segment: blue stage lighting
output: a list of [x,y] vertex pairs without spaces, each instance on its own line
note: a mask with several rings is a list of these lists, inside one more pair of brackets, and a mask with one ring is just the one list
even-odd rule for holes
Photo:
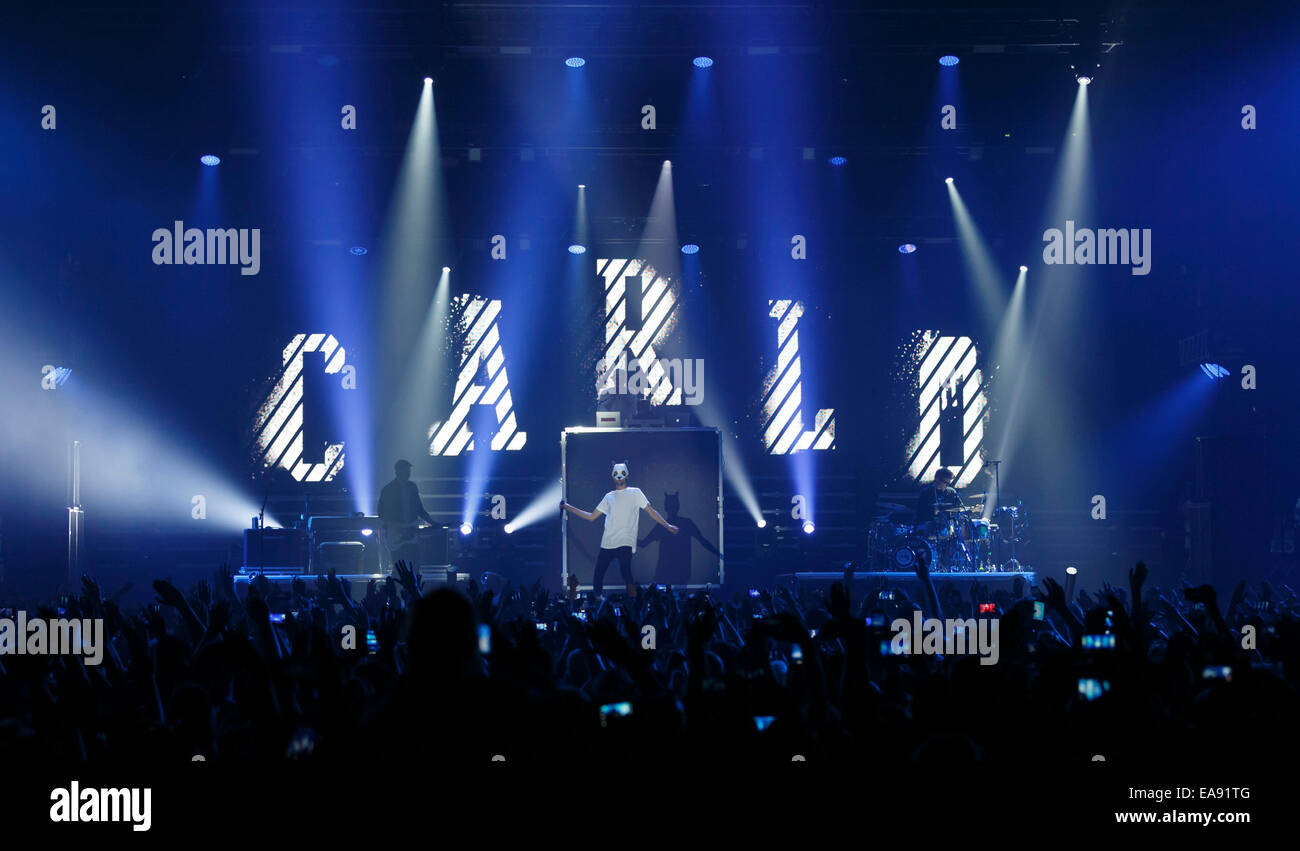
[[585,66],[585,60],[583,57],[570,57],[565,60],[565,64],[569,67],[574,68],[579,68]]
[[463,522],[459,527],[460,533],[464,536],[468,536],[474,530],[471,524],[467,522]]
[[1077,79],[1078,84],[1082,86],[1086,86],[1090,84],[1092,80],[1091,76],[1084,75],[1080,75]]
[[845,157],[837,155],[829,158],[829,164],[836,167],[845,165],[847,161]]
[[200,160],[203,165],[211,167],[218,165],[221,161],[219,157],[211,154],[201,156]]
[[1207,362],[1200,365],[1200,368],[1206,376],[1214,380],[1219,380],[1226,377],[1230,374],[1228,370],[1220,364]]
[[704,56],[700,56],[693,59],[693,64],[696,68],[705,69],[712,67],[713,61],[710,57]]
[[898,251],[902,254],[911,254],[917,251],[917,247],[915,244],[907,243],[899,246]]
[[514,526],[508,523],[503,527],[506,534],[513,534],[514,530]]
[[575,243],[570,245],[568,248],[568,253],[575,255],[581,255],[585,253],[587,249],[584,245]]
[[363,246],[354,246],[349,249],[350,253],[357,256],[362,256],[367,254],[367,249]]
[[700,249],[698,245],[693,243],[682,244],[681,252],[686,255],[693,255],[698,253]]
[[954,55],[945,55],[939,58],[939,62],[942,66],[949,67],[957,65],[960,61],[958,57]]
[[1019,266],[1019,271],[1023,273],[1028,271],[1028,267],[1024,265],[1020,265],[1022,266]]
[[767,524],[765,519],[760,517],[756,522],[757,528],[765,528]]
[[810,535],[815,531],[815,527],[811,520],[805,520],[802,525],[802,529],[805,534]]

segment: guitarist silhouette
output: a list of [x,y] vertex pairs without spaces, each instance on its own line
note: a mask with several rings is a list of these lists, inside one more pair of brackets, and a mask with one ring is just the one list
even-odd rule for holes
[[387,546],[394,561],[405,560],[414,565],[419,565],[419,553],[417,533],[421,520],[433,526],[433,520],[424,507],[416,484],[410,480],[412,464],[405,460],[399,460],[394,464],[395,478],[382,489],[378,503],[377,515],[382,522]]

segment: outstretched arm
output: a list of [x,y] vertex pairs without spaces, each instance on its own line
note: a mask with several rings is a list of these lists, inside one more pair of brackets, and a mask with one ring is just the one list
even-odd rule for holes
[[566,510],[575,515],[589,521],[594,521],[603,515],[599,508],[591,512],[587,512],[581,509],[571,505],[563,501],[560,502],[561,510]]
[[[927,605],[935,618],[942,620],[944,616],[940,602],[929,571],[928,557],[924,555],[916,560],[916,575],[921,585],[924,598]],[[846,570],[846,575],[850,575]]]
[[668,531],[673,534],[677,534],[679,530],[677,526],[670,524],[651,506],[648,503],[644,508],[656,523],[662,526]]
[[721,558],[722,554],[702,533],[697,524],[691,521],[686,521],[689,523],[688,534],[699,542],[705,550],[715,556]]

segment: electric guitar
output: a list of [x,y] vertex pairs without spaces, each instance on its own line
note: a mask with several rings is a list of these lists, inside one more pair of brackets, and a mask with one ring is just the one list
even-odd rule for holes
[[385,541],[387,546],[390,551],[409,545],[417,540],[419,530],[423,528],[429,528],[430,524],[422,520],[416,520],[403,523],[386,523],[384,527]]

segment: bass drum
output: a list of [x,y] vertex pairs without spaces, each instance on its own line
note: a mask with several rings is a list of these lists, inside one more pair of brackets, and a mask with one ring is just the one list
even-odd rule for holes
[[940,541],[945,541],[953,538],[957,530],[954,522],[950,517],[940,516],[917,527],[917,531],[930,538]]
[[926,558],[926,564],[933,569],[937,563],[937,554],[934,546],[924,537],[917,535],[907,535],[893,542],[889,551],[889,569],[899,571],[915,571],[918,559]]

